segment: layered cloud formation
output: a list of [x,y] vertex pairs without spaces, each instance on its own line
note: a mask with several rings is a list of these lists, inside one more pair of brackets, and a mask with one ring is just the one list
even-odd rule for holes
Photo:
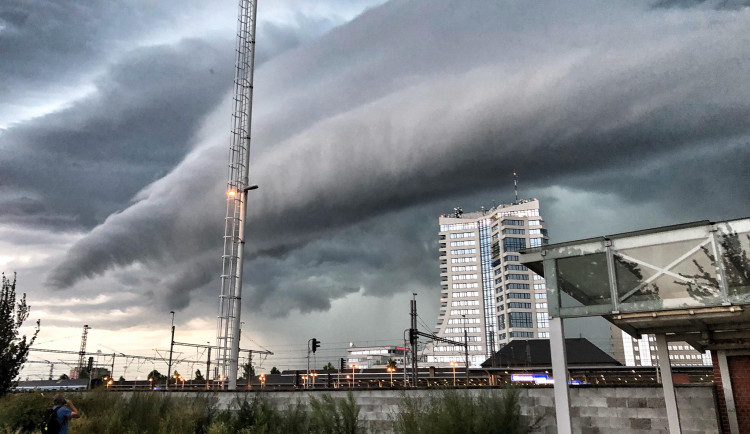
[[[565,228],[583,224],[604,231],[707,218],[729,218],[747,214],[750,123],[750,11],[743,2],[675,2],[570,0],[559,2],[416,0],[388,2],[314,40],[270,58],[257,69],[251,179],[260,189],[251,193],[248,214],[248,308],[273,314],[329,309],[332,301],[355,292],[382,296],[436,285],[435,217],[452,200],[476,201],[477,194],[507,202],[512,196],[500,187],[514,170],[558,215],[544,214],[559,230],[552,237],[559,242],[575,232]],[[86,101],[86,110],[71,109],[44,119],[55,126],[54,148],[31,121],[2,135],[18,159],[38,157],[46,169],[42,173],[28,165],[12,166],[11,183],[36,186],[27,194],[8,197],[3,212],[12,222],[31,219],[59,227],[92,227],[60,260],[46,278],[50,285],[65,289],[97,276],[114,276],[137,267],[139,278],[117,283],[127,289],[149,284],[166,290],[156,296],[178,309],[189,305],[192,295],[215,293],[220,261],[230,102],[225,81],[231,74],[231,61],[216,45],[200,40],[186,40],[123,58],[99,85],[99,96]],[[622,208],[609,222],[588,222],[599,196]],[[86,186],[79,201],[55,192],[73,190],[66,183]],[[190,65],[180,77],[165,75],[179,61]],[[645,207],[659,210],[661,218],[630,214]],[[73,168],[54,166],[62,158],[78,162]],[[138,70],[137,77],[121,71]]]

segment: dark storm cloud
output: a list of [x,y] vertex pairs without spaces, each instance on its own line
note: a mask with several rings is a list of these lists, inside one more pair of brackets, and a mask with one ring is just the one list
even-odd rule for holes
[[83,84],[90,74],[110,61],[115,61],[114,55],[151,37],[154,30],[168,28],[178,22],[181,17],[196,12],[202,2],[189,0],[182,2],[176,7],[168,2],[134,1],[126,2],[111,1],[99,2],[69,2],[30,0],[7,0],[0,3],[0,51],[5,59],[13,60],[0,62],[0,98],[4,103],[0,108],[0,119],[18,107],[53,98],[62,86],[72,89]]
[[[185,155],[190,146],[189,140],[207,112],[227,89],[232,77],[230,47],[193,40],[187,40],[173,46],[159,46],[138,50],[110,67],[110,73],[98,82],[95,94],[77,102],[73,107],[12,128],[0,135],[0,142],[5,150],[5,157],[0,162],[2,181],[0,187],[8,196],[14,193],[26,195],[2,201],[4,210],[10,204],[25,203],[27,224],[40,224],[92,226],[119,208],[147,183],[163,175]],[[49,209],[58,217],[58,221],[50,221]]]
[[[190,139],[196,134],[206,114],[232,86],[234,41],[186,39],[174,44],[140,47],[120,56],[95,82],[95,91],[63,110],[13,126],[0,134],[0,145],[5,151],[0,163],[0,221],[59,228],[90,228],[114,212],[127,206],[132,196],[144,186],[167,173],[194,146]],[[295,48],[301,40],[330,26],[331,22],[313,17],[299,16],[294,24],[266,24],[261,28],[269,44],[258,53],[258,65],[277,53]]]
[[248,263],[246,277],[247,299],[253,301],[247,305],[250,311],[263,312],[272,316],[286,316],[293,310],[304,312],[329,309],[333,301],[355,292],[368,296],[386,296],[405,291],[426,290],[434,289],[439,283],[436,261],[437,243],[434,239],[435,224],[424,224],[434,219],[432,207],[417,207],[400,212],[386,214],[343,229],[290,252],[282,258],[263,257]]
[[[750,46],[748,10],[650,9],[650,3],[574,1],[540,5],[528,2],[458,2],[434,1],[392,2],[362,16],[313,43],[266,64],[256,74],[256,111],[251,180],[262,187],[250,195],[248,250],[255,276],[251,278],[250,293],[271,311],[322,309],[354,290],[388,295],[389,285],[368,285],[402,261],[389,259],[393,250],[429,239],[418,231],[407,231],[391,247],[381,236],[403,220],[365,230],[366,222],[400,208],[408,221],[412,206],[496,188],[499,174],[521,171],[531,187],[562,186],[615,195],[624,208],[641,201],[681,211],[681,219],[696,219],[690,192],[694,185],[710,185],[715,194],[700,198],[704,207],[729,215],[745,208],[749,194],[742,189],[719,188],[722,182],[746,180],[750,129]],[[205,252],[220,240],[225,141],[211,136],[168,175],[140,193],[134,206],[112,216],[75,245],[50,276],[50,282],[61,287],[137,262],[169,276],[190,271],[192,279],[180,279],[181,303],[187,303],[190,292],[206,286],[220,259]],[[415,276],[398,275],[403,284],[434,284],[426,265],[435,246],[425,245],[399,259],[415,258]],[[314,240],[330,238],[337,244],[372,239],[373,247],[355,243],[362,251]],[[349,238],[332,233],[353,225],[364,233]],[[189,196],[192,207],[189,214],[182,211]],[[345,256],[350,256],[353,267],[346,268]]]

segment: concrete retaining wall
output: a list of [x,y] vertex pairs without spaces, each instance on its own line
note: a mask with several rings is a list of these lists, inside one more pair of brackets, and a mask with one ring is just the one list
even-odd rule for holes
[[[571,389],[571,410],[574,433],[588,434],[617,432],[618,434],[667,433],[667,419],[662,389],[658,387],[583,387]],[[403,391],[383,389],[353,391],[354,397],[360,408],[360,418],[369,432],[386,433],[391,431],[391,423],[403,396],[427,398],[440,395],[440,390],[409,390]],[[682,430],[684,434],[720,433],[713,386],[683,386],[676,389]],[[534,419],[542,418],[539,432],[552,434],[556,432],[553,388],[519,388],[522,414]],[[310,395],[319,396],[320,392],[297,391],[293,392],[266,392],[266,397],[280,409],[299,401],[307,402]],[[243,399],[246,394],[218,393],[219,407],[232,409],[236,404],[236,399]],[[333,397],[339,399],[346,397],[347,391],[327,391]],[[464,392],[475,396],[488,391],[484,389],[471,389]]]

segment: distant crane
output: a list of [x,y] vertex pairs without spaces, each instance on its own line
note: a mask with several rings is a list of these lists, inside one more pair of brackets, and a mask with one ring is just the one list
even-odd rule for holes
[[83,372],[84,367],[84,363],[86,352],[87,338],[88,330],[91,328],[87,325],[84,325],[81,339],[81,343],[79,353],[79,357],[77,371],[78,376],[80,377],[80,373]]
[[247,193],[258,187],[249,185],[249,155],[251,140],[251,128],[255,43],[257,5],[255,0],[240,0],[239,5],[233,105],[232,126],[229,155],[227,197],[223,254],[222,259],[221,289],[219,297],[219,309],[217,325],[217,342],[218,352],[216,361],[222,379],[226,379],[227,389],[236,390],[239,354],[241,298]]

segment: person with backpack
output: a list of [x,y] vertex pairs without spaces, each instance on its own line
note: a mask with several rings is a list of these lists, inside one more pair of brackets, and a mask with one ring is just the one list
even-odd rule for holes
[[75,418],[79,418],[80,415],[77,409],[70,400],[68,400],[61,394],[56,394],[53,399],[53,406],[47,420],[45,429],[42,431],[46,434],[68,434],[69,420]]

